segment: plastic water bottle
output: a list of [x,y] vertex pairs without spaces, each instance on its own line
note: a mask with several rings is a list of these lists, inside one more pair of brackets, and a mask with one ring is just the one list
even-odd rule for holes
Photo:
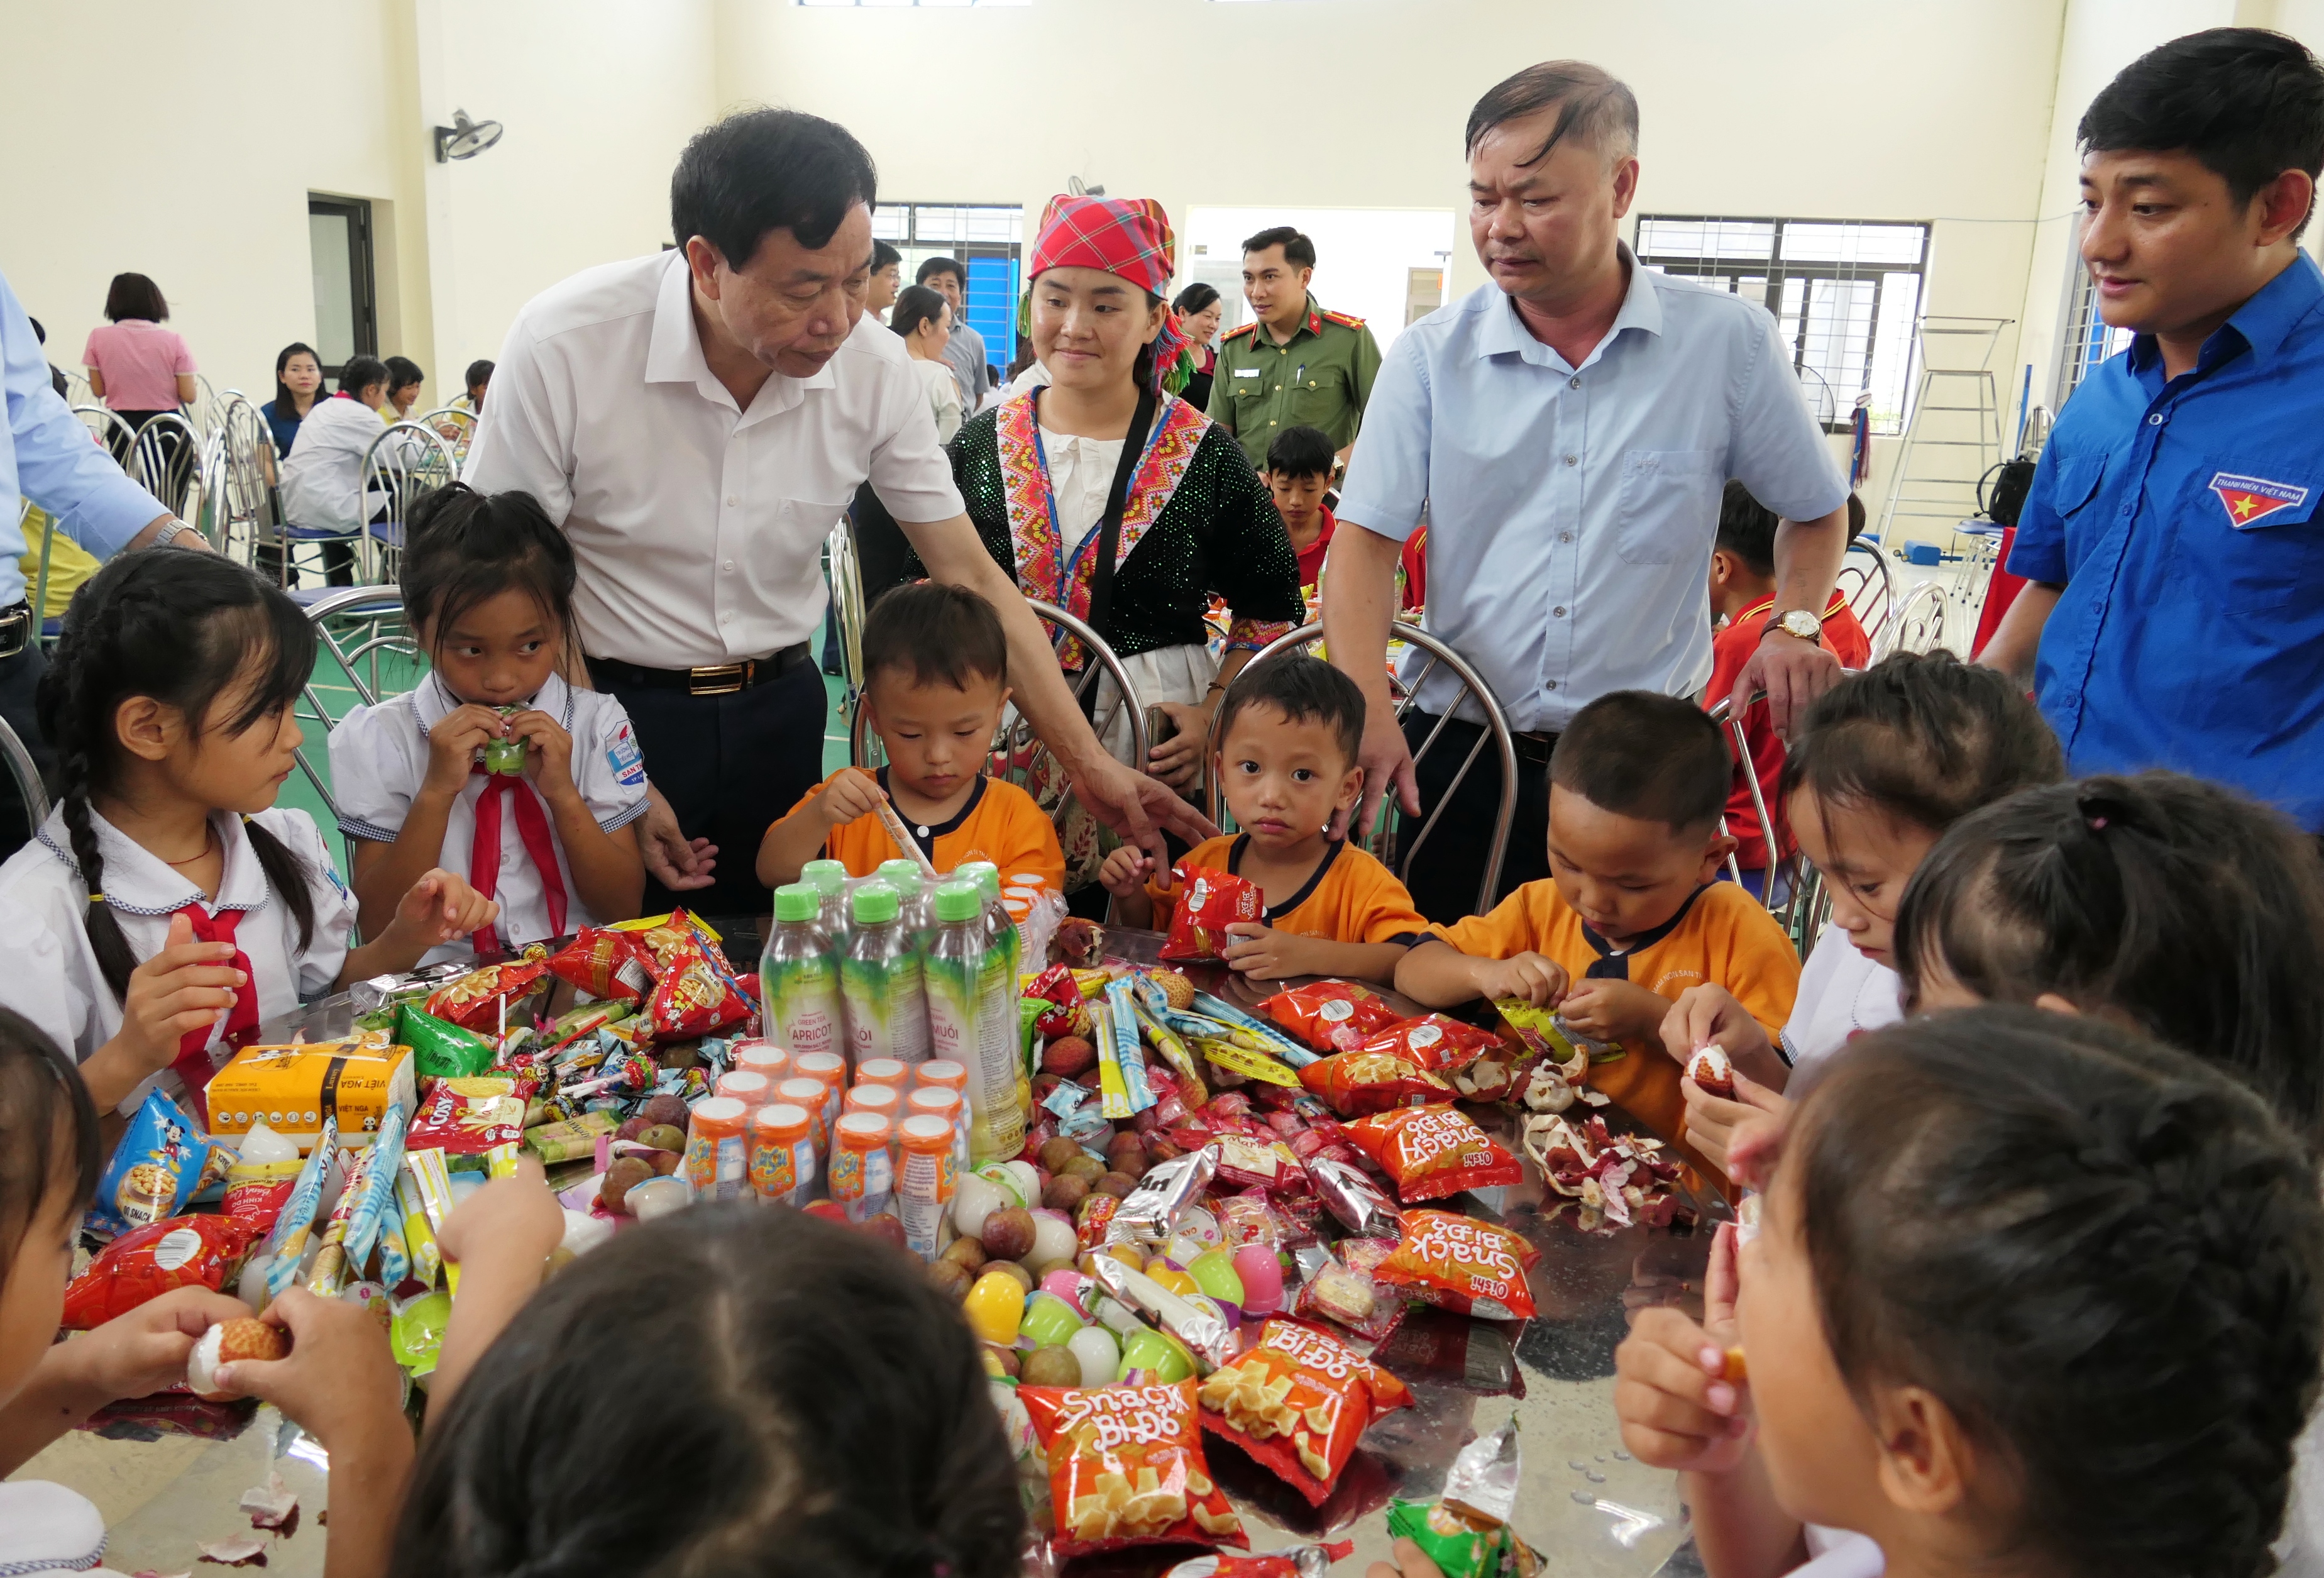
[[923,872],[916,861],[899,858],[882,862],[875,875],[895,888],[899,897],[899,921],[917,949],[924,954],[932,937],[935,925],[930,897],[924,888]]
[[989,944],[982,920],[982,899],[973,883],[950,881],[935,888],[933,898],[935,928],[923,961],[931,1056],[975,1068],[981,1059],[983,1033],[982,977]]
[[829,858],[807,861],[802,868],[800,881],[814,887],[821,896],[820,926],[836,947],[844,949],[853,928],[848,906],[848,874],[843,863]]
[[978,928],[983,943],[976,981],[976,1033],[973,1049],[953,1054],[968,1069],[965,1094],[970,1111],[969,1138],[972,1158],[977,1162],[1014,1158],[1022,1148],[1030,1094],[1019,1048],[1014,926],[997,904],[998,872],[989,863],[977,863]]
[[815,885],[801,882],[786,885],[775,892],[775,927],[767,942],[761,962],[762,997],[766,1019],[782,1046],[793,1053],[839,1051],[844,1033],[838,951],[819,923],[824,896]]
[[928,1028],[920,959],[899,921],[899,896],[893,886],[876,879],[855,888],[851,900],[854,931],[843,957],[841,975],[851,1059],[856,1066],[872,1057],[893,1057],[909,1065],[928,1057]]

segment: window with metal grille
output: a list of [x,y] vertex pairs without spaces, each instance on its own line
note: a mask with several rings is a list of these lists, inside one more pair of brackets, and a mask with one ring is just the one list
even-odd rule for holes
[[967,323],[984,338],[988,365],[1005,372],[1016,355],[1016,311],[1019,296],[1024,212],[1019,205],[891,202],[882,201],[873,214],[873,235],[896,246],[902,256],[899,281],[911,283],[921,263],[931,257],[948,256],[963,263],[966,270],[964,314]]
[[1871,431],[1889,436],[1902,432],[1907,415],[1915,325],[1922,306],[1929,236],[1926,224],[1646,214],[1639,218],[1634,248],[1644,265],[1758,300],[1775,317],[1798,373],[1809,407],[1830,431],[1847,431],[1858,396],[1868,396]]
[[2062,341],[2054,408],[2062,411],[2063,403],[2080,382],[2105,361],[2128,346],[2134,331],[2107,326],[2099,313],[2094,281],[2078,256],[2070,261],[2078,277],[2072,290],[2073,306]]

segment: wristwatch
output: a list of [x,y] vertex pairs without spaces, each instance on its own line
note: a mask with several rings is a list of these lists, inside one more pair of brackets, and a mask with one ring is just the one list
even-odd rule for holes
[[173,519],[158,531],[152,545],[158,548],[169,546],[178,536],[194,531],[195,528],[182,521]]
[[1812,644],[1820,645],[1822,627],[1821,619],[1813,613],[1802,609],[1794,609],[1775,617],[1771,617],[1763,633],[1778,631]]

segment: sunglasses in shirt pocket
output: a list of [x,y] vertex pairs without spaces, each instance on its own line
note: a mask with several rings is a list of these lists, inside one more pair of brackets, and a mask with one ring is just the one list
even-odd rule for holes
[[1716,526],[1724,476],[1720,452],[1710,450],[1657,450],[1631,448],[1622,454],[1618,487],[1618,554],[1625,562],[1640,566],[1670,564],[1706,551]]
[[2180,518],[2174,543],[2174,572],[2217,586],[2221,604],[2231,614],[2279,609],[2299,599],[2314,597],[2324,586],[2324,526],[2314,519],[2319,494],[2319,479],[2303,475],[2285,478],[2281,453],[2269,461],[2198,472],[2180,502]]

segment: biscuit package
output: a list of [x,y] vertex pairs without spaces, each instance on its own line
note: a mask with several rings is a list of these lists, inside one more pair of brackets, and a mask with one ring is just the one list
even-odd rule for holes
[[1060,1558],[1148,1544],[1204,1544],[1249,1546],[1240,1520],[1206,1470],[1194,1380],[1189,1379],[1172,1384],[1091,1389],[1024,1387],[1018,1389],[1047,1462],[1056,1530],[1051,1554]]
[[1197,1393],[1203,1426],[1236,1444],[1318,1507],[1329,1499],[1338,1477],[1375,1416],[1412,1404],[1412,1395],[1402,1382],[1325,1332],[1291,1319],[1268,1320],[1255,1345],[1202,1381]]
[[87,1225],[100,1236],[109,1238],[168,1219],[190,1196],[209,1150],[198,1128],[167,1094],[157,1089],[144,1097],[100,1177],[96,1201],[88,1213]]

